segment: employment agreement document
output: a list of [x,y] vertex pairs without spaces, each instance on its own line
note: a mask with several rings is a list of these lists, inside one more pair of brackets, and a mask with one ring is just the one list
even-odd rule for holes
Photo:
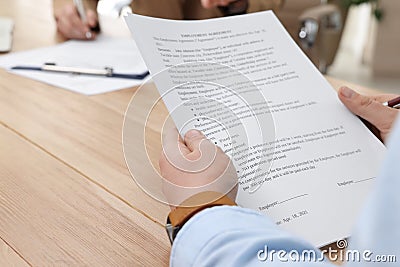
[[147,66],[154,77],[154,81],[178,129],[183,133],[190,128],[196,128],[205,132],[207,136],[231,156],[239,175],[239,189],[237,204],[265,214],[285,229],[308,240],[318,247],[349,236],[353,223],[374,183],[379,165],[385,152],[383,144],[353,115],[340,103],[333,89],[293,41],[274,14],[268,11],[246,15],[198,21],[173,21],[134,15],[128,16],[126,20]]

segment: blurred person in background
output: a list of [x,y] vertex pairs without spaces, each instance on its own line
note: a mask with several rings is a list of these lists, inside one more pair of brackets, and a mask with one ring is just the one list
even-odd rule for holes
[[[267,10],[277,10],[284,0],[136,0],[132,1],[122,0],[121,3],[126,4],[129,2],[133,13],[148,16],[168,19],[183,20],[181,19],[192,20],[203,19],[242,14],[249,12],[253,12]],[[82,21],[76,8],[73,1],[58,0],[54,0],[54,15],[57,25],[57,30],[67,39],[94,40],[99,31],[98,22],[97,6],[98,0],[86,0],[84,3],[86,10],[86,21]],[[118,1],[114,1],[116,5]]]

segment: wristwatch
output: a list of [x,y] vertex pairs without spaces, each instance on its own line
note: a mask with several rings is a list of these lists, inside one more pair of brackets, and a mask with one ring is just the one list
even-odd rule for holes
[[179,231],[187,221],[197,213],[207,208],[215,206],[226,205],[234,206],[237,204],[225,195],[215,192],[208,191],[206,192],[202,192],[195,195],[182,202],[182,204],[175,209],[170,212],[167,218],[166,226],[165,226],[169,239],[172,244]]

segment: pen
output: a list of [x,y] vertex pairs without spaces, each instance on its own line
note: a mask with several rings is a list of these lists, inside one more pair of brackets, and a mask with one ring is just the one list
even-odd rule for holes
[[400,109],[400,97],[397,97],[393,99],[383,103],[384,106],[386,106],[397,109]]
[[84,24],[87,22],[87,19],[84,6],[82,1],[80,0],[74,0],[74,4],[77,9],[78,12],[81,19]]
[[[86,24],[87,22],[87,20],[85,8],[83,4],[82,0],[74,0],[74,4],[83,23]],[[100,30],[98,23],[95,27],[91,27],[90,30],[95,32],[99,32]],[[89,31],[85,33],[86,38],[89,39],[92,37],[92,33]]]
[[28,70],[39,71],[54,72],[72,74],[99,76],[114,78],[134,79],[138,79],[140,80],[145,78],[149,74],[148,70],[142,73],[135,74],[131,74],[115,73],[112,68],[108,67],[101,69],[96,69],[82,68],[62,66],[58,66],[53,63],[47,63],[40,67],[30,66],[15,66],[10,69],[15,70]]

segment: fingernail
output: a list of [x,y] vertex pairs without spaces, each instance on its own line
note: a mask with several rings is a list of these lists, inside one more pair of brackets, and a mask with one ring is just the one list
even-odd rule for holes
[[89,31],[85,33],[85,37],[88,39],[91,39],[92,37],[92,33]]
[[196,130],[192,129],[194,130],[190,130],[186,133],[186,137],[189,138],[193,138],[197,137],[202,136],[202,133],[200,131]]
[[346,98],[352,98],[355,92],[349,88],[347,87],[342,87],[340,90],[341,95],[345,97]]

